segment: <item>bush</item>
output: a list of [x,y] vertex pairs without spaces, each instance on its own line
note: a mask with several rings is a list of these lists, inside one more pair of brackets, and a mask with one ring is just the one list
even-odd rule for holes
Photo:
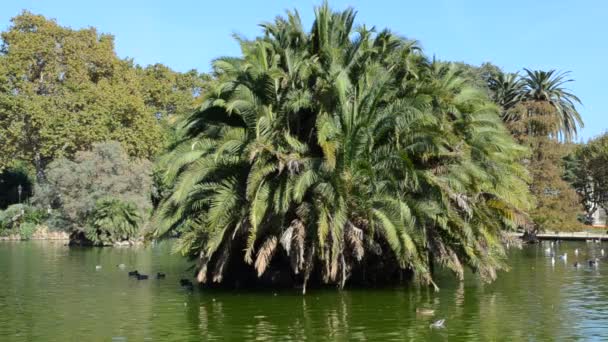
[[30,240],[37,227],[37,224],[36,224],[32,222],[25,222],[21,224],[20,224],[18,233],[19,233],[21,239],[24,240]]
[[5,210],[0,212],[0,235],[6,236],[13,234],[19,234],[22,239],[30,239],[37,226],[45,221],[48,215],[43,211],[28,205],[20,204],[15,204],[10,206]]
[[69,232],[74,236],[84,233],[91,221],[93,215],[97,210],[96,204],[103,199],[112,198],[124,203],[131,203],[138,216],[142,218],[149,216],[152,207],[151,202],[151,164],[145,160],[131,160],[118,142],[107,142],[94,145],[91,151],[78,152],[74,160],[60,159],[52,162],[47,169],[47,183],[36,187],[33,199],[37,205],[44,208],[51,206],[55,211],[49,221],[49,226],[53,229],[60,228]]
[[134,239],[138,236],[141,220],[137,207],[132,202],[123,202],[116,199],[109,198],[98,201],[87,226],[84,233],[86,238],[96,245],[110,245],[116,242]]

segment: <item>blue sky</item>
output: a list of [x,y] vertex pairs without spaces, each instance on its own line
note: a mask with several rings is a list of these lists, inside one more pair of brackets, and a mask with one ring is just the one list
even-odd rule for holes
[[[434,55],[443,60],[463,61],[472,64],[490,61],[508,71],[516,71],[524,68],[571,70],[571,77],[577,80],[568,87],[584,101],[580,111],[586,124],[579,139],[585,140],[608,130],[608,113],[607,88],[603,82],[608,76],[605,66],[608,55],[608,1],[522,0],[501,1],[475,0],[393,1],[388,0],[360,1],[334,0],[329,3],[335,10],[351,6],[358,11],[358,22],[381,28],[387,27],[405,36],[419,40],[428,55]],[[270,0],[214,1],[108,0],[101,1],[51,0],[4,0],[0,5],[0,29],[5,30],[10,24],[10,19],[24,9],[56,19],[62,25],[77,28],[93,26],[116,37],[116,49],[120,57],[129,57],[143,65],[159,62],[181,71],[194,68],[204,71],[209,70],[210,61],[218,56],[239,54],[238,47],[231,37],[233,31],[252,38],[260,32],[258,23],[271,20],[286,9],[297,8],[307,26],[312,22],[313,7],[322,1],[286,1]]]

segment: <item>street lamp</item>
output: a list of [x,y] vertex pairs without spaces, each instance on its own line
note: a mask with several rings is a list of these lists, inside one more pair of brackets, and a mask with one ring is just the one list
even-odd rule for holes
[[17,188],[18,194],[18,201],[20,205],[21,203],[21,196],[22,192],[23,188],[22,190],[22,186],[20,183]]

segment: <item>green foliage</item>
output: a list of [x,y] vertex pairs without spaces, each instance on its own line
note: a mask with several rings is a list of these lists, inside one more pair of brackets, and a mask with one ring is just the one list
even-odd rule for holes
[[569,141],[576,136],[579,127],[583,127],[582,119],[576,108],[576,104],[581,104],[580,99],[563,87],[573,79],[567,79],[569,72],[558,72],[554,70],[542,71],[524,69],[526,75],[522,76],[515,74],[500,74],[490,79],[488,84],[493,92],[494,101],[503,108],[503,119],[508,122],[513,133],[517,136],[548,136]]
[[604,134],[591,140],[586,144],[577,146],[571,154],[566,158],[567,166],[567,179],[574,187],[582,199],[583,206],[585,207],[586,217],[585,222],[592,223],[592,216],[600,207],[608,212],[608,134]]
[[382,275],[395,270],[410,270],[424,283],[433,283],[431,272],[433,261],[451,269],[462,279],[464,266],[472,267],[484,280],[495,279],[496,271],[506,267],[501,233],[524,222],[529,204],[525,169],[518,163],[526,151],[514,141],[500,120],[498,107],[454,65],[427,60],[416,43],[388,32],[354,26],[355,11],[333,12],[325,4],[315,10],[315,21],[310,32],[304,31],[298,14],[293,12],[263,25],[264,35],[251,41],[240,38],[242,57],[217,59],[213,65],[215,76],[204,95],[201,109],[189,116],[182,127],[184,140],[159,162],[165,173],[165,184],[174,184],[157,211],[152,238],[177,230],[181,232],[180,251],[198,259],[198,281],[221,282],[225,274],[238,277],[228,260],[235,254],[262,275],[279,258],[288,258],[293,273],[305,283],[314,271],[325,282],[343,286],[351,275],[364,276],[358,267],[371,260]]
[[24,222],[20,224],[19,229],[19,234],[21,239],[24,240],[30,240],[32,237],[38,225],[32,222]]
[[4,235],[19,234],[21,238],[25,240],[30,239],[37,226],[44,222],[47,217],[46,213],[32,206],[21,204],[15,204],[8,207],[4,210],[0,212],[0,235]]
[[139,158],[149,158],[157,154],[166,145],[166,119],[158,120],[166,115],[190,111],[202,85],[203,76],[193,71],[184,74],[175,72],[162,65],[156,65],[144,68],[134,65],[131,60],[119,59],[114,50],[114,37],[108,34],[100,34],[94,27],[76,30],[58,25],[55,21],[25,11],[12,19],[12,25],[2,35],[2,45],[0,49],[0,147],[0,171],[18,160],[25,161],[34,167],[39,181],[44,181],[44,168],[56,158],[73,158],[78,151],[91,148],[93,143],[111,140],[120,142],[129,155]]
[[130,159],[119,143],[115,142],[94,144],[91,151],[83,151],[76,154],[74,161],[63,159],[56,160],[50,164],[47,172],[48,182],[38,185],[35,191],[34,202],[42,208],[52,207],[55,215],[59,215],[59,218],[55,217],[51,226],[55,227],[57,223],[66,223],[62,229],[72,233],[83,231],[89,221],[90,215],[94,211],[99,200],[110,197],[125,203],[136,203],[138,215],[144,218],[148,216],[151,209],[150,195],[151,187],[150,163],[145,160]]
[[125,202],[112,198],[108,198],[98,201],[89,219],[90,220],[85,229],[85,237],[96,245],[110,245],[116,242],[122,241],[131,240],[137,237],[142,219],[137,208],[133,203]]

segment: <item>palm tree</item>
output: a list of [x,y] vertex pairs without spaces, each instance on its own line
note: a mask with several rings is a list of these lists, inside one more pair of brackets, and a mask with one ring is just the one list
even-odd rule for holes
[[139,228],[142,220],[137,208],[134,204],[110,198],[100,200],[96,205],[95,209],[91,216],[90,222],[85,229],[85,237],[95,245],[107,245],[136,238],[139,232]]
[[[506,111],[508,111],[514,107],[523,99],[524,91],[524,83],[521,78],[517,73],[499,73],[496,77],[490,78],[488,86],[492,90],[494,102]],[[505,121],[511,121],[515,118],[509,117],[504,117]]]
[[583,127],[583,122],[580,115],[577,110],[575,105],[581,103],[579,98],[563,87],[567,83],[574,81],[568,78],[568,72],[563,72],[559,73],[554,70],[546,71],[532,71],[528,69],[524,69],[527,75],[522,79],[524,86],[522,97],[527,109],[527,116],[543,116],[553,118],[551,127],[548,133],[563,137],[563,139],[570,140],[576,136],[579,127]]
[[174,184],[171,194],[160,204],[152,237],[159,237],[171,231],[181,232],[180,251],[198,260],[197,280],[202,283],[246,276],[238,264],[251,265],[258,277],[270,270],[284,272],[286,263],[305,287],[310,277],[343,287],[349,278],[369,280],[383,275],[392,280],[407,271],[425,283],[432,284],[432,263],[439,262],[462,278],[464,265],[474,268],[485,280],[495,279],[496,270],[505,268],[502,231],[519,223],[528,204],[524,170],[517,162],[523,151],[503,127],[497,107],[480,91],[469,86],[452,65],[427,61],[415,43],[386,31],[354,27],[355,11],[332,12],[326,4],[315,10],[315,21],[309,34],[303,31],[297,12],[263,25],[264,35],[252,41],[240,39],[242,58],[219,58],[213,63],[214,77],[201,109],[187,118],[182,128],[184,142],[160,160],[168,184]]

